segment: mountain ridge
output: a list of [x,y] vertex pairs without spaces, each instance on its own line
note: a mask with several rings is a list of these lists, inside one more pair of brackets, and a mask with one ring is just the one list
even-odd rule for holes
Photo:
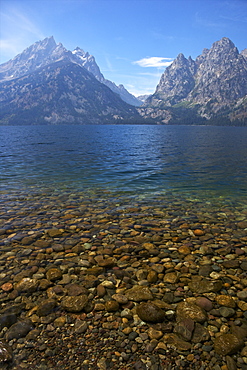
[[31,72],[25,74],[20,77],[13,77],[1,83],[0,98],[1,109],[0,124],[5,125],[13,125],[62,124],[91,124],[134,123],[143,122],[143,118],[140,117],[134,106],[130,105],[125,102],[107,86],[101,83],[88,71],[84,68],[68,59],[62,59],[52,63],[43,65]]
[[141,106],[130,104],[124,100],[120,93],[130,95],[124,87],[105,79],[93,56],[78,47],[72,51],[67,50],[61,43],[57,44],[52,36],[32,45],[9,61],[0,65],[0,82],[1,86],[0,97],[1,109],[0,124],[48,124],[71,123],[81,124],[120,123],[180,124],[247,125],[247,49],[239,52],[232,41],[226,37],[214,43],[210,49],[203,49],[202,53],[194,60],[180,53],[170,66],[165,69],[153,95],[140,97],[143,103]]

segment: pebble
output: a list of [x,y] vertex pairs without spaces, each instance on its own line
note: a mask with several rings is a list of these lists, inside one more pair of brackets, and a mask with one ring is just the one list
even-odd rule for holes
[[163,369],[175,370],[186,367],[192,370],[214,369],[223,370],[243,370],[247,363],[247,299],[246,226],[247,204],[217,198],[213,201],[181,198],[172,194],[154,197],[152,201],[147,201],[145,197],[133,199],[133,205],[120,195],[116,200],[101,192],[89,195],[66,192],[32,194],[2,201],[0,211],[0,242],[2,249],[0,260],[0,359],[7,370],[32,369],[60,369],[77,370],[110,369],[115,370],[146,369],[156,370]]

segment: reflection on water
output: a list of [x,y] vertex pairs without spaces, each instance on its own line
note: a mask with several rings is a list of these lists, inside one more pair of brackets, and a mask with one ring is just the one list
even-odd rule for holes
[[74,191],[97,189],[103,191],[107,190],[115,192],[136,194],[153,193],[160,193],[170,191],[196,193],[210,193],[227,196],[242,197],[246,194],[247,184],[247,129],[242,127],[167,126],[124,125],[118,126],[48,126],[0,127],[0,190],[5,193],[11,190],[37,189],[45,187],[51,189],[74,189]]

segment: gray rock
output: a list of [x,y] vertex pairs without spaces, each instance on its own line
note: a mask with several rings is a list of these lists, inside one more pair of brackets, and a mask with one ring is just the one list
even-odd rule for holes
[[53,299],[48,299],[44,301],[38,306],[38,307],[36,312],[38,316],[44,316],[48,315],[53,311],[56,306],[56,301]]
[[230,356],[226,356],[227,369],[230,370],[237,370],[237,365],[233,358]]
[[193,343],[200,343],[206,341],[208,341],[210,339],[210,335],[208,331],[204,326],[199,323],[195,323],[195,328],[193,334],[192,339],[191,339]]
[[9,328],[11,326],[15,323],[16,323],[17,319],[17,316],[15,314],[11,314],[12,313],[8,314],[4,314],[0,316],[0,330],[1,330],[5,327]]
[[241,291],[237,293],[237,297],[242,300],[247,301],[247,290],[242,290],[244,291]]
[[31,320],[27,319],[26,320],[20,321],[12,325],[6,333],[6,340],[10,341],[11,340],[15,338],[17,339],[20,338],[25,337],[28,333],[30,331],[34,328],[33,327]]
[[194,328],[195,322],[190,318],[183,318],[177,323],[176,324],[174,328],[174,332],[176,333],[184,339],[184,340],[189,341],[191,340],[192,335]]
[[219,310],[220,314],[224,317],[227,318],[231,317],[235,314],[235,310],[233,308],[225,307],[220,307]]

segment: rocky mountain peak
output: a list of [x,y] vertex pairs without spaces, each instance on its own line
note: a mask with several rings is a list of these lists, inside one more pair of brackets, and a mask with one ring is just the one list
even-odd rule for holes
[[32,72],[41,67],[51,62],[50,57],[53,61],[54,57],[54,53],[61,54],[63,49],[63,51],[67,50],[60,44],[57,45],[52,35],[51,36],[35,43],[26,49],[11,60],[1,65],[0,66],[0,80],[7,80],[19,77]]
[[180,53],[170,66],[166,68],[165,72],[164,72],[156,89],[155,94],[151,96],[146,100],[145,105],[151,104],[154,105],[160,104],[161,100],[165,105],[170,106],[178,103],[181,99],[185,98],[194,86],[194,81],[192,75],[195,71],[196,66],[195,62],[191,59],[186,59],[184,55]]
[[1,65],[0,66],[0,81],[5,81],[10,80],[32,73],[38,69],[61,60],[69,61],[78,65],[88,70],[97,80],[110,88],[113,92],[118,94],[123,101],[136,106],[141,105],[141,101],[127,91],[123,86],[119,87],[112,82],[105,79],[98,66],[93,55],[90,55],[89,53],[78,47],[71,52],[64,47],[61,43],[56,44],[53,35],[35,43],[11,60]]
[[96,77],[99,81],[103,83],[104,79],[104,77],[101,72],[95,60],[94,56],[90,55],[89,53],[78,47],[72,51],[72,54],[79,59],[76,61],[80,62],[78,63],[85,68]]
[[240,53],[233,43],[228,37],[224,37],[220,40],[215,42],[210,49],[204,49],[201,55],[198,56],[195,61],[190,57],[187,60],[181,52],[170,66],[168,66],[162,76],[154,94],[149,97],[145,102],[143,112],[148,108],[150,114],[155,118],[159,117],[163,122],[167,122],[172,119],[174,113],[181,115],[179,119],[182,123],[186,114],[190,117],[202,118],[207,120],[230,111],[235,106],[235,111],[228,116],[231,121],[234,117],[243,120],[246,116],[247,86],[247,48]]
[[220,109],[221,104],[228,104],[238,97],[243,96],[247,93],[246,81],[247,67],[246,62],[243,57],[230,39],[224,37],[212,45],[211,49],[204,53],[201,57],[197,58],[197,71],[194,76],[195,84],[194,90],[190,92],[188,99],[193,99],[196,103],[203,104],[214,101],[215,109]]
[[247,59],[247,48],[244,48],[246,49],[242,50],[240,54]]

